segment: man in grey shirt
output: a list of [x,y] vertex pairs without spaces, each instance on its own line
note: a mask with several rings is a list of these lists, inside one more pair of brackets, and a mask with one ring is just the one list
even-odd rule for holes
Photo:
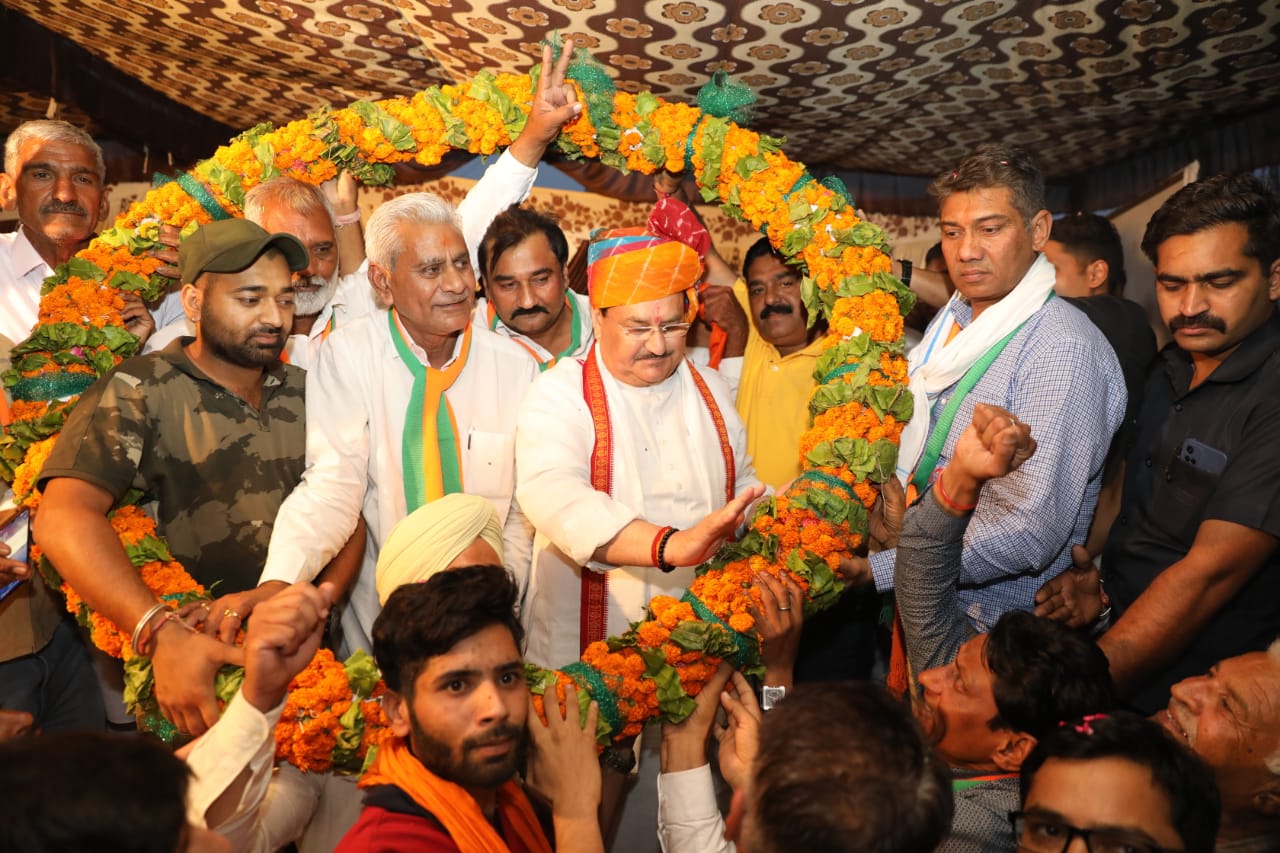
[[[970,425],[957,443],[954,456],[903,518],[895,571],[896,598],[913,679],[912,708],[938,755],[952,768],[955,811],[951,832],[939,850],[954,853],[1013,851],[1016,846],[1007,815],[1019,807],[1018,770],[1038,740],[1063,720],[1112,709],[1115,696],[1105,657],[1092,641],[1059,625],[1024,611],[1005,612],[987,635],[974,632],[956,592],[963,536],[984,482],[1013,472],[1036,451],[1029,427],[998,407],[978,403]],[[886,486],[890,508],[898,490],[893,482]]]

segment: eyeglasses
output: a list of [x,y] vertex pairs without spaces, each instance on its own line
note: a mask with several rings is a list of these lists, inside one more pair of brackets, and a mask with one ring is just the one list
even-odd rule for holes
[[1079,837],[1083,840],[1088,853],[1180,853],[1169,848],[1163,848],[1123,830],[1106,828],[1087,830],[1041,815],[1029,815],[1022,812],[1012,812],[1009,816],[1019,849],[1036,853],[1065,853],[1074,838]]
[[658,326],[620,326],[622,333],[628,338],[635,341],[647,340],[656,330],[664,338],[675,338],[685,335],[691,327],[692,323],[665,323]]

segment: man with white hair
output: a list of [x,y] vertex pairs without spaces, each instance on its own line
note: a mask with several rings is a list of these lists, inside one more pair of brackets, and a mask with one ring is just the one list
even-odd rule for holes
[[503,521],[508,564],[522,580],[527,571],[532,534],[513,500],[516,409],[538,370],[517,345],[471,323],[476,281],[456,211],[443,198],[415,192],[386,202],[370,218],[365,236],[370,282],[388,310],[378,310],[333,331],[307,378],[307,472],[278,514],[259,590],[313,576],[334,556],[363,516],[369,530],[363,565],[341,619],[348,649],[370,649],[370,631],[378,610],[374,570],[381,547],[397,522],[427,502],[460,491],[490,499]]
[[1220,661],[1205,674],[1186,678],[1173,686],[1167,707],[1153,717],[1188,746],[1212,769],[1223,801],[1216,853],[1266,853],[1280,849],[1280,640],[1276,640],[1266,652],[1252,652]]

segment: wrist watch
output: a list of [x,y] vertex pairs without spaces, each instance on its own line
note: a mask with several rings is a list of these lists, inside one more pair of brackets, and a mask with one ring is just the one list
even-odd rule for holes
[[778,686],[762,685],[761,690],[761,709],[764,711],[769,711],[775,708],[785,697],[787,690],[785,686]]
[[599,755],[601,765],[624,775],[630,774],[637,762],[635,751],[630,747],[613,745],[605,748]]

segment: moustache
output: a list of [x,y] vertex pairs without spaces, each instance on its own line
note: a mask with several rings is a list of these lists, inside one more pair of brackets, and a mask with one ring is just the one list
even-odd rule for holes
[[519,742],[523,734],[523,728],[509,723],[497,725],[487,733],[471,738],[464,739],[462,746],[464,750],[480,748],[510,740],[515,740]]
[[54,200],[40,207],[40,214],[69,214],[83,216],[87,215],[86,211],[78,203],[72,202],[62,202]]
[[1221,319],[1206,311],[1192,316],[1178,315],[1168,323],[1170,330],[1174,332],[1186,328],[1207,328],[1225,333],[1226,329],[1225,322]]
[[261,325],[252,329],[249,334],[249,337],[264,335],[277,335],[283,333],[283,326],[273,326]]
[[524,316],[534,316],[538,314],[549,314],[549,310],[539,304],[528,308],[518,308],[513,311],[511,315],[513,319]]
[[783,304],[766,305],[761,311],[759,316],[762,321],[775,314],[782,315],[790,315],[795,312],[791,305],[783,303]]

